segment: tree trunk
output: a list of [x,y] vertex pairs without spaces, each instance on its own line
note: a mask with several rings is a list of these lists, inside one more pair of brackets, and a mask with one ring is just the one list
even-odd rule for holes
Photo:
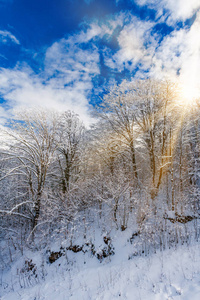
[[39,216],[40,216],[41,200],[41,193],[40,191],[37,195],[37,197],[35,205],[35,215],[33,221],[33,229],[35,229],[38,224]]

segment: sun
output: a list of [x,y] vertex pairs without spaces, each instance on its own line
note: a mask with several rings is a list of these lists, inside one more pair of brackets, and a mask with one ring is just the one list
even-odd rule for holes
[[189,86],[191,85],[187,86],[183,86],[182,88],[182,92],[181,92],[183,100],[184,103],[188,105],[193,105],[195,104],[195,100],[199,98],[199,93],[198,89],[193,86]]
[[192,83],[190,82],[184,82],[179,85],[179,90],[178,95],[179,101],[181,105],[182,106],[188,109],[189,107],[191,108],[195,106],[200,98],[200,89]]

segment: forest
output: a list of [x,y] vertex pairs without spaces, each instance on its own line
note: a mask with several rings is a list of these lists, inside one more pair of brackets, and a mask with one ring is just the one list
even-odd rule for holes
[[[21,111],[0,130],[0,207],[1,269],[5,268],[27,249],[37,250],[45,249],[57,240],[69,240],[68,250],[77,252],[87,246],[90,250],[101,262],[103,258],[114,254],[111,244],[110,232],[114,230],[124,232],[128,229],[132,232],[130,242],[134,245],[133,256],[143,255],[184,244],[199,239],[199,207],[200,171],[199,150],[200,144],[199,127],[199,112],[200,102],[196,99],[186,102],[181,98],[179,88],[175,83],[165,80],[144,79],[144,80],[124,81],[107,92],[96,107],[90,110],[95,122],[88,129],[73,111],[58,112],[39,108]],[[98,227],[104,235],[104,241],[109,247],[97,253],[92,242],[91,229]],[[74,238],[78,232],[86,243],[82,245],[74,244]]]

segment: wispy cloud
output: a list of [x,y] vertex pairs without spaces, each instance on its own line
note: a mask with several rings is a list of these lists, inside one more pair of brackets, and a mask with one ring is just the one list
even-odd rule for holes
[[118,68],[118,71],[122,71],[124,69],[128,69],[133,71],[137,64],[140,63],[140,67],[145,66],[143,67],[148,68],[151,62],[151,58],[155,49],[157,45],[156,39],[151,36],[151,31],[154,25],[154,22],[142,22],[137,18],[132,16],[129,21],[129,23],[124,26],[120,32],[117,39],[119,47],[119,50],[111,57],[109,52],[105,52],[105,62],[107,66],[114,69]]
[[185,26],[181,28],[174,27],[171,32],[163,36],[155,30],[156,23],[152,21],[142,21],[135,17],[129,18],[129,22],[124,25],[119,33],[117,38],[119,49],[113,53],[108,47],[104,51],[105,64],[116,72],[121,72],[126,69],[133,71],[138,70],[135,76],[138,77],[143,77],[147,75],[143,72],[148,72],[147,74],[158,77],[168,77],[178,79],[191,85],[198,86],[200,85],[200,43],[199,35],[200,29],[200,12],[196,11],[196,17],[191,26]]
[[45,55],[44,71],[39,74],[35,74],[31,68],[25,64],[19,64],[13,69],[0,68],[0,92],[9,107],[9,112],[13,114],[13,111],[22,107],[40,106],[45,107],[52,108],[63,111],[69,109],[77,112],[88,126],[90,120],[88,104],[89,100],[89,95],[93,87],[92,83],[92,79],[100,73],[99,64],[99,55],[98,50],[94,44],[82,50],[82,43],[86,44],[87,42],[92,40],[96,35],[100,36],[102,31],[98,26],[92,23],[86,32],[82,31],[78,34],[71,36],[67,39],[61,39],[48,48]]
[[183,28],[179,30],[175,30],[170,34],[164,38],[162,42],[156,50],[153,59],[154,64],[151,70],[154,75],[161,76],[172,76],[180,79],[184,84],[189,85],[194,89],[200,86],[200,41],[198,37],[200,30],[200,13],[197,13],[196,20],[190,28]]
[[200,1],[198,0],[136,0],[137,3],[142,6],[145,5],[149,6],[151,8],[156,10],[157,11],[157,15],[158,17],[162,16],[167,19],[167,23],[172,24],[178,20],[183,21],[192,17],[197,10],[200,9]]
[[70,109],[79,114],[81,118],[87,125],[92,121],[89,112],[89,99],[93,84],[92,79],[100,74],[100,65],[99,50],[96,44],[96,39],[100,39],[107,35],[112,34],[114,28],[117,24],[112,24],[99,26],[96,22],[89,24],[87,30],[82,30],[75,34],[56,42],[46,50],[43,71],[37,74],[26,64],[19,64],[13,69],[0,68],[0,93],[7,102],[9,108],[8,112],[11,114],[17,109],[24,107],[39,106],[57,109],[62,111]]
[[18,39],[10,32],[5,30],[0,30],[0,42],[5,44],[6,43],[11,42],[19,45],[20,43]]
[[[195,20],[191,26],[183,26],[180,28],[175,25],[171,29],[166,35],[162,35],[156,28],[156,22],[152,21],[143,21],[134,16],[129,12],[124,12],[116,14],[99,23],[96,21],[87,24],[87,28],[54,43],[46,50],[44,58],[44,64],[41,69],[40,73],[35,73],[26,63],[18,63],[14,69],[0,68],[0,93],[6,101],[8,109],[0,109],[1,122],[9,114],[22,107],[36,107],[40,106],[44,107],[53,108],[63,111],[68,109],[73,110],[80,115],[81,119],[88,125],[91,121],[89,113],[89,103],[91,94],[94,89],[94,81],[101,76],[102,65],[106,66],[107,70],[111,74],[120,74],[124,70],[128,70],[131,77],[132,74],[137,77],[144,77],[146,74],[162,78],[167,76],[181,79],[182,81],[195,86],[200,86],[199,80],[200,76],[200,41],[199,37],[200,27],[200,12],[197,11]],[[4,31],[0,31],[0,37],[5,38],[5,41],[9,39],[16,44],[20,43],[10,32]],[[168,10],[171,9],[171,16],[175,17],[175,8],[172,9],[173,2],[162,0],[162,5],[168,5]],[[192,14],[197,7],[197,2],[193,0],[188,16]],[[159,2],[147,0],[139,0],[141,5],[146,3],[154,5]],[[107,77],[106,85],[112,84],[115,80],[114,76]],[[182,19],[186,17],[184,8],[182,15]],[[158,21],[162,24],[163,19]],[[182,5],[186,5],[184,0]],[[181,5],[179,0],[177,5]]]
[[[92,87],[91,80],[87,73],[85,78],[80,79],[80,77],[74,80],[70,86],[68,77],[66,72],[66,76],[59,74],[49,79],[46,78],[46,74],[37,76],[29,67],[24,67],[22,68],[16,68],[12,70],[5,69],[1,69],[0,74],[0,91],[6,101],[9,108],[8,113],[13,114],[14,111],[22,108],[37,107],[41,107],[52,108],[60,111],[64,111],[69,109],[74,111],[79,114],[83,121],[88,124],[89,120],[88,105],[88,101],[87,96]],[[70,77],[74,76],[74,74],[70,74]]]

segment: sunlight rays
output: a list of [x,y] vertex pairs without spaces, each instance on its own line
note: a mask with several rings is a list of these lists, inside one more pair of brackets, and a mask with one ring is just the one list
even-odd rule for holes
[[188,83],[181,84],[180,87],[179,95],[180,99],[179,101],[182,103],[182,106],[185,106],[187,109],[190,108],[194,107],[197,103],[197,102],[200,97],[200,91],[197,87],[193,82],[189,81]]
[[[183,147],[182,143],[182,139],[183,131],[193,122],[197,115],[199,110],[200,104],[200,91],[194,83],[192,79],[187,81],[189,82],[175,84],[175,90],[174,88],[173,98],[169,97],[169,101],[165,113],[165,117],[166,115],[170,116],[170,122],[171,124],[169,137],[165,151],[165,152],[162,158],[161,165],[158,165],[156,172],[158,178],[161,169],[164,176],[168,176],[167,175],[169,171],[171,174],[171,179],[172,185],[174,180],[173,169],[173,158],[175,154],[176,156],[177,147]],[[173,198],[172,200],[173,204],[172,210],[175,210],[175,203]],[[161,111],[158,112],[161,113]],[[171,197],[174,198],[174,196]]]

